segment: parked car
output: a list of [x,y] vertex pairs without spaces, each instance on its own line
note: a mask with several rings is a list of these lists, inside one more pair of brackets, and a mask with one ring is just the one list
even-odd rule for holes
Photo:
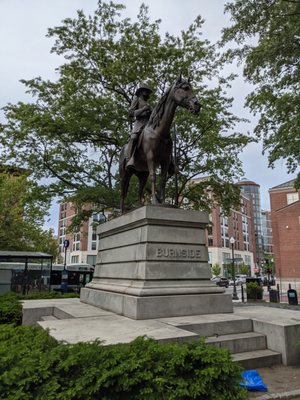
[[[243,279],[242,279],[239,277],[235,277],[235,282],[236,286],[242,285],[242,283],[244,283]],[[229,284],[230,285],[232,286],[234,284],[233,279],[230,279]]]
[[227,278],[218,276],[211,279],[211,280],[217,284],[215,285],[222,287],[220,286],[228,288],[229,284],[229,280]]
[[[247,283],[246,282],[247,275],[240,274],[236,274],[238,275],[235,275],[235,283],[238,287],[238,285],[242,285],[243,283]],[[232,285],[233,285],[233,279],[230,279],[229,284]]]
[[276,277],[275,279],[273,275],[270,275],[268,278],[268,275],[258,275],[258,277],[261,281],[263,285],[263,286],[267,286],[268,285],[268,281],[269,281],[269,285],[271,286],[276,285]]
[[247,275],[243,274],[237,274],[236,277],[236,279],[243,283],[247,283],[246,282]]

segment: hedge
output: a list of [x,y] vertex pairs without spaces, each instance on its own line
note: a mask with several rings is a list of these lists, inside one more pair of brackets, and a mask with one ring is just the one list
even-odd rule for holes
[[0,296],[0,324],[6,324],[10,323],[16,325],[21,325],[22,321],[22,308],[20,300],[41,299],[59,298],[72,297],[78,297],[78,295],[72,293],[62,294],[59,292],[52,291],[48,292],[35,292],[25,295],[17,294],[13,292],[9,292],[4,294]]
[[140,337],[128,344],[104,346],[99,342],[87,343],[80,343],[73,345],[58,342],[39,327],[15,327],[11,325],[1,325],[0,330],[0,383],[2,399],[11,400],[40,400],[90,400],[94,399],[109,400],[148,400],[169,399],[238,400],[247,398],[246,392],[238,386],[241,379],[240,367],[232,361],[228,351],[205,345],[204,341],[200,340],[190,344],[181,344],[177,343],[161,344],[153,340]]
[[64,400],[88,400],[92,399],[111,400],[147,400],[168,399],[238,400],[247,398],[246,392],[238,386],[241,379],[240,367],[232,361],[228,351],[207,345],[201,340],[188,344],[161,344],[153,340],[140,337],[128,344],[104,346],[98,341],[91,343],[80,343],[72,345],[56,341],[45,331],[38,327],[20,327],[22,316],[21,299],[64,297],[66,296],[56,292],[45,292],[25,296],[13,293],[8,293],[0,297],[0,399],[11,400],[47,399]]

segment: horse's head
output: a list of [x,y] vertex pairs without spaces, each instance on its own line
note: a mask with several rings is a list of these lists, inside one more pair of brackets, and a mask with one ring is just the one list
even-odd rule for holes
[[189,81],[184,79],[180,76],[177,80],[174,86],[173,92],[174,100],[175,101],[177,105],[181,106],[189,110],[191,113],[196,114],[199,112],[201,107],[194,93],[191,85]]

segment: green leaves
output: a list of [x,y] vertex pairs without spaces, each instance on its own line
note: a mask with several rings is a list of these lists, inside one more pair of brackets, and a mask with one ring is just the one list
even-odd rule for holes
[[63,298],[78,297],[78,295],[74,293],[62,293],[53,291],[47,292],[33,292],[29,294],[25,295],[17,294],[13,292],[8,292],[4,294],[0,295],[0,325],[5,324],[22,325],[22,311],[21,300],[46,299],[59,298]]
[[8,324],[21,325],[22,321],[22,308],[21,304],[18,300],[18,298],[15,294],[10,292],[0,296],[0,325],[3,324]]
[[219,276],[221,272],[221,268],[219,264],[217,263],[216,263],[211,267],[211,271],[214,276]]
[[227,351],[211,346],[206,346],[202,340],[189,344],[160,344],[153,340],[140,337],[128,344],[103,346],[98,342],[71,345],[59,343],[49,336],[48,333],[39,328],[25,327],[14,328],[3,324],[0,328],[0,382],[3,396],[7,399],[23,398],[27,399],[90,400],[102,398],[107,400],[128,399],[145,399],[149,400],[164,399],[172,400],[195,399],[220,400],[241,400],[246,398],[246,392],[238,386],[241,378],[239,365],[233,363]]
[[223,43],[235,41],[238,47],[227,53],[227,60],[237,57],[245,61],[244,75],[248,81],[256,85],[255,90],[247,97],[247,104],[254,113],[260,113],[260,118],[255,130],[256,135],[263,138],[263,148],[269,155],[269,162],[272,167],[277,159],[285,159],[288,172],[294,172],[299,165],[300,111],[300,97],[299,93],[300,69],[299,65],[300,55],[300,1],[264,0],[241,0],[226,4],[225,10],[231,14],[233,25],[223,31]]
[[44,218],[48,211],[50,198],[44,190],[35,183],[29,180],[28,176],[21,170],[16,169],[12,172],[0,173],[0,250],[39,251],[44,251],[56,256],[58,249],[57,241],[53,238],[53,230],[45,231],[41,228],[44,222]]
[[[221,65],[214,47],[202,37],[203,19],[198,15],[190,26],[178,36],[167,34],[163,37],[159,33],[160,21],[150,21],[147,7],[142,4],[135,22],[122,17],[123,5],[100,1],[94,15],[87,16],[79,10],[76,18],[63,20],[62,25],[49,29],[48,36],[54,40],[52,51],[64,57],[65,62],[57,69],[57,80],[52,82],[37,78],[22,81],[33,98],[31,103],[10,104],[5,107],[6,123],[0,127],[0,143],[4,150],[1,154],[0,162],[11,163],[31,169],[33,179],[47,178],[48,193],[66,198],[70,197],[80,207],[83,201],[96,203],[96,207],[118,208],[119,194],[118,158],[121,146],[127,141],[131,127],[128,118],[128,109],[137,87],[141,81],[148,81],[154,92],[151,100],[153,105],[180,73],[187,77],[191,75],[194,89],[202,105],[202,111],[198,117],[190,116],[186,110],[176,114],[176,123],[180,150],[178,154],[180,170],[180,192],[187,199],[190,192],[188,185],[193,177],[201,175],[213,175],[216,186],[225,181],[231,184],[241,176],[241,165],[238,159],[238,154],[248,142],[249,138],[234,131],[234,126],[240,120],[229,111],[233,100],[227,97],[226,90],[233,76],[223,76]],[[170,199],[174,199],[173,182],[169,181]],[[223,189],[224,197],[229,205],[231,194]],[[128,198],[128,204],[134,205],[135,196]]]

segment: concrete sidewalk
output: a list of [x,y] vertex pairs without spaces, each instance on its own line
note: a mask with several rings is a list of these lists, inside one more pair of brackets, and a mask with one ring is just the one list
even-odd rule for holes
[[250,392],[250,399],[260,400],[281,399],[300,399],[300,365],[296,366],[291,366],[287,367],[282,365],[272,367],[260,368],[256,369],[264,382],[267,386],[268,390],[269,391],[265,393],[261,392]]
[[45,329],[49,329],[50,334],[57,339],[73,343],[84,341],[100,340],[105,344],[110,344],[130,342],[138,336],[147,336],[160,341],[189,341],[201,336],[209,336],[213,334],[206,329],[208,325],[213,329],[223,324],[227,329],[232,329],[233,325],[244,323],[247,319],[251,319],[254,331],[264,334],[267,338],[268,348],[281,353],[283,363],[287,365],[279,365],[271,367],[256,368],[268,387],[268,393],[251,393],[249,397],[257,400],[278,399],[300,399],[300,348],[297,344],[300,340],[300,315],[299,311],[264,305],[234,304],[234,313],[200,315],[140,320],[135,320],[83,303],[78,299],[53,299],[49,300],[27,300],[23,302],[23,315],[25,324],[32,324],[37,321]]

